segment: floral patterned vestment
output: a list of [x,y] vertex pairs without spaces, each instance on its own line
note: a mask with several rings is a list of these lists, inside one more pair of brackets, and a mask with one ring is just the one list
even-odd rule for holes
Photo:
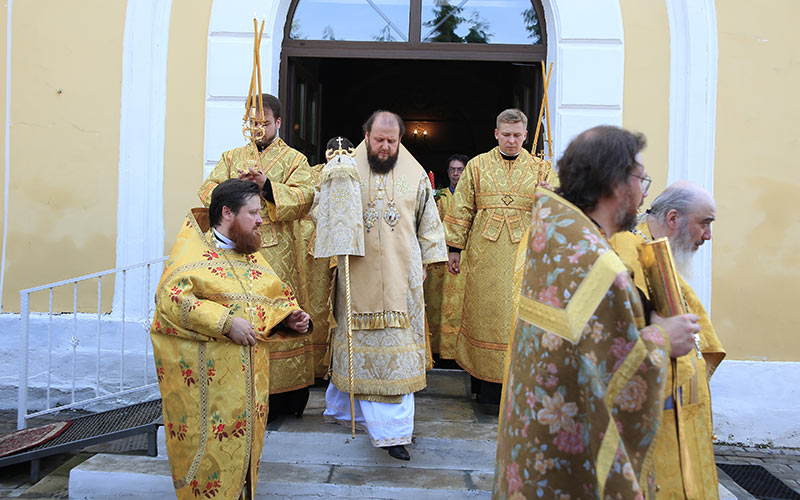
[[509,364],[501,410],[493,499],[546,498],[550,499],[651,498],[653,486],[653,443],[661,413],[669,346],[661,327],[645,327],[640,298],[627,270],[597,226],[578,208],[550,191],[538,189],[535,198],[516,328],[509,351]]

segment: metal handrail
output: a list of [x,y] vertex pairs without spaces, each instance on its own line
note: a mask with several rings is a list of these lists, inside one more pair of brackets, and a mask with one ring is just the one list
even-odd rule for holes
[[[150,359],[149,342],[144,341],[142,385],[125,388],[125,333],[127,320],[126,311],[126,301],[127,275],[129,271],[144,268],[146,275],[143,286],[147,297],[152,295],[150,276],[154,266],[163,263],[168,257],[164,256],[159,258],[146,261],[26,289],[20,291],[20,312],[22,343],[22,354],[18,395],[18,406],[17,425],[18,429],[25,428],[27,419],[129,394],[156,386],[158,382],[149,382],[147,370]],[[51,402],[53,334],[53,289],[69,285],[73,285],[73,334],[69,341],[72,347],[72,382],[70,403],[53,408]],[[102,311],[102,278],[112,274],[117,275],[122,272],[121,301],[121,337],[119,375],[120,379],[119,390],[101,395],[101,365],[100,361],[101,349]],[[80,343],[78,331],[78,283],[97,278],[97,328],[96,373],[94,385],[95,397],[75,401],[77,369],[77,348]],[[30,294],[45,290],[49,291],[47,375],[46,401],[44,410],[28,414],[30,327]],[[148,299],[148,308],[143,321],[139,321],[148,331],[154,303]]]

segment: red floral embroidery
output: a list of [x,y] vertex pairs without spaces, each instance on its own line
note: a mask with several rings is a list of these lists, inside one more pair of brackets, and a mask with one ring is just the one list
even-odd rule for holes
[[229,274],[225,271],[223,267],[210,267],[208,268],[211,272],[211,273],[222,278],[227,278]]
[[180,297],[179,297],[183,291],[183,288],[176,286],[171,288],[169,292],[171,300],[176,303],[180,303]]
[[155,321],[154,326],[156,332],[158,333],[162,333],[161,328],[161,324],[159,321]]
[[237,421],[231,434],[234,437],[240,437],[244,436],[246,429],[246,420],[237,420]]
[[218,253],[213,251],[207,250],[202,255],[208,259],[206,260],[210,260],[219,259],[219,255]]
[[222,483],[219,478],[219,474],[220,473],[216,472],[209,477],[203,492],[203,495],[207,498],[211,498],[215,496],[219,491],[221,487]]
[[191,384],[196,383],[196,381],[193,376],[192,377],[193,372],[189,364],[182,359],[179,362],[181,369],[181,373],[184,378],[184,380],[188,388]]
[[229,434],[225,430],[226,425],[223,422],[218,413],[214,413],[212,417],[212,429],[214,433],[214,437],[221,441],[229,437]]
[[283,283],[281,284],[285,296],[287,297],[289,306],[295,306],[296,304],[296,299],[294,294],[290,287],[287,284]]
[[213,377],[216,375],[216,371],[214,365],[214,360],[212,359],[207,362],[207,379],[209,383],[213,381]]

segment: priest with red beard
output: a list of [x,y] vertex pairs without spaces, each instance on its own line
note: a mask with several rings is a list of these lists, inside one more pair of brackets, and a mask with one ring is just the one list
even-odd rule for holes
[[306,333],[310,327],[308,314],[301,310],[289,286],[281,281],[259,251],[261,247],[261,190],[255,182],[234,179],[221,182],[213,191],[209,209],[194,209],[188,215],[169,256],[156,295],[156,310],[151,329],[156,369],[161,394],[168,456],[177,498],[253,498],[268,412],[269,398],[269,356],[271,340]]

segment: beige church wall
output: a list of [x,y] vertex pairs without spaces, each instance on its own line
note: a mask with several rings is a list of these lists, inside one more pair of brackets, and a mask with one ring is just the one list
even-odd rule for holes
[[[84,0],[80,2],[64,2],[60,0],[28,0],[14,3],[12,12],[11,119],[10,135],[11,157],[7,247],[3,293],[3,311],[19,311],[19,289],[26,288],[114,267],[115,258],[120,110],[121,60],[126,4],[125,0]],[[96,288],[79,290],[88,310],[96,307]],[[72,310],[71,291],[56,297],[56,310]],[[31,302],[32,310],[47,310],[47,297],[43,293],[41,299]],[[111,287],[105,285],[110,305]]]
[[796,332],[797,284],[800,280],[800,212],[794,206],[800,197],[800,176],[797,159],[799,147],[797,118],[800,114],[797,90],[800,86],[800,57],[797,53],[800,37],[795,21],[800,15],[800,2],[772,0],[758,5],[742,0],[716,1],[718,27],[719,53],[715,167],[715,189],[718,222],[714,222],[712,320],[728,351],[728,359],[784,361],[800,361],[800,336]]
[[648,205],[655,195],[667,186],[669,126],[670,36],[666,5],[664,0],[620,0],[623,21],[625,42],[624,98],[623,103],[623,126],[627,129],[644,133],[647,137],[648,145],[642,155],[648,173],[653,179],[649,195],[643,204]]
[[173,0],[171,15],[167,70],[167,96],[164,173],[164,204],[165,254],[169,252],[182,222],[190,208],[201,206],[197,192],[203,180],[206,61],[209,21],[211,12],[212,0]]

